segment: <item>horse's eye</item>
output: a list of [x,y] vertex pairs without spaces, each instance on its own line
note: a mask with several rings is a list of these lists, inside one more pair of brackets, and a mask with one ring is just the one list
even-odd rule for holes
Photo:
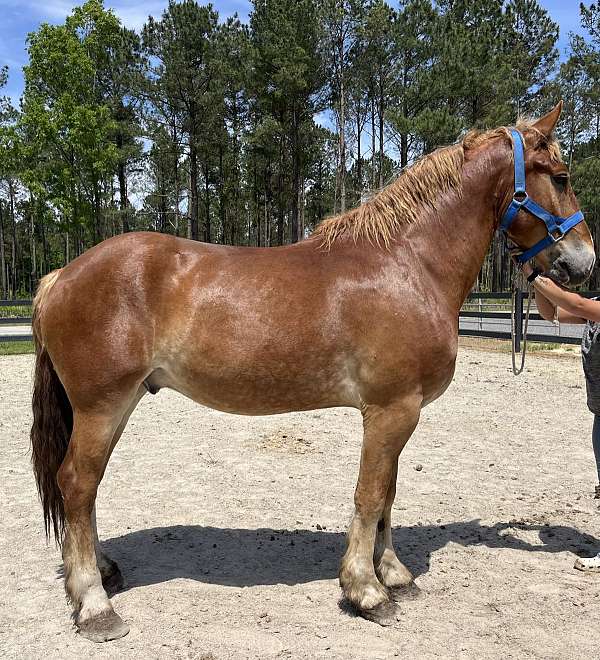
[[552,176],[552,181],[553,179],[554,184],[563,189],[565,188],[569,181],[569,175],[566,173],[562,173]]

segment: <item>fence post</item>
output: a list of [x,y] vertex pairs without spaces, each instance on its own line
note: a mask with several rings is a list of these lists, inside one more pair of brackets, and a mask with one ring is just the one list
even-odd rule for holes
[[523,305],[524,293],[519,289],[517,289],[515,297],[515,348],[517,352],[521,352],[521,343],[523,336]]

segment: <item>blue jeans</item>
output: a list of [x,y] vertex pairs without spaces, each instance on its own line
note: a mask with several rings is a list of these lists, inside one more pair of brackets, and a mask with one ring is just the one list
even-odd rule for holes
[[592,442],[593,448],[596,464],[598,476],[599,484],[600,482],[600,415],[594,415],[594,421],[592,435]]

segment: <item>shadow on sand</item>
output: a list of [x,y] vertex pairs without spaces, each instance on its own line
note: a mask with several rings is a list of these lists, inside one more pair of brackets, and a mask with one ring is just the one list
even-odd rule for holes
[[[126,578],[125,590],[179,578],[188,578],[207,583],[239,587],[276,584],[291,585],[336,577],[340,559],[344,551],[345,534],[326,531],[297,530],[293,531],[265,529],[230,529],[196,526],[172,526],[135,531],[103,542],[102,547],[120,566]],[[417,577],[429,571],[431,555],[451,542],[466,546],[481,545],[492,548],[551,553],[565,551],[587,556],[600,549],[600,541],[571,527],[525,523],[497,523],[493,525],[482,525],[478,519],[439,525],[399,527],[394,530],[394,543],[399,557]],[[526,533],[532,541],[522,539]]]

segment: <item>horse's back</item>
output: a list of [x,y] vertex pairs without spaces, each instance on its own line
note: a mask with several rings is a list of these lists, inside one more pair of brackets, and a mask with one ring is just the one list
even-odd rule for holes
[[[115,380],[142,379],[154,373],[159,386],[169,386],[213,407],[244,412],[277,412],[298,406],[298,387],[312,390],[313,394],[305,393],[303,408],[319,407],[325,393],[330,392],[324,405],[348,402],[348,393],[338,393],[340,382],[346,378],[333,351],[340,334],[335,332],[338,302],[328,287],[340,265],[340,258],[320,251],[314,241],[278,248],[249,248],[206,244],[161,234],[143,233],[117,236],[94,247],[63,268],[47,296],[42,328],[53,360],[68,390],[70,380],[76,380],[79,391],[82,377],[90,382],[90,397],[111,388]],[[279,388],[279,403],[270,411],[263,401],[272,397],[273,388]],[[320,374],[324,387],[307,386],[315,374]]]

